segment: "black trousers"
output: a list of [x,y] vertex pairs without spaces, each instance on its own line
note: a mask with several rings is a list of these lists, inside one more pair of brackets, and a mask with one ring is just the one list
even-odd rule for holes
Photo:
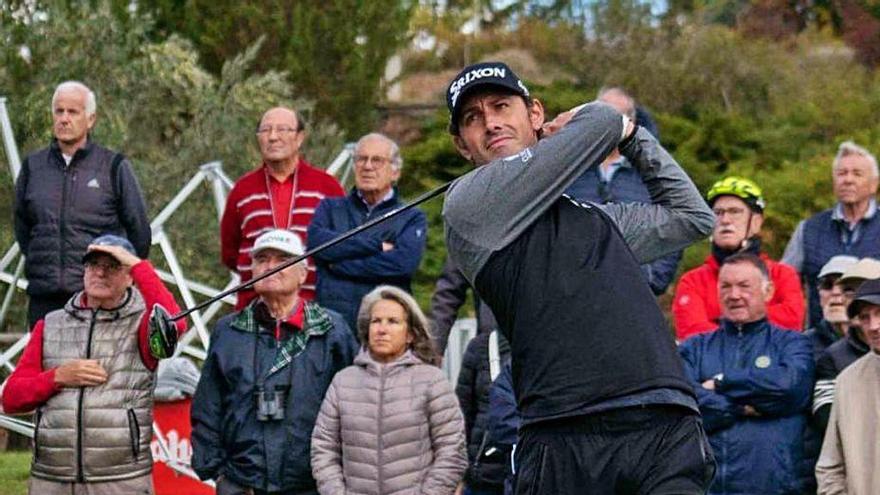
[[241,486],[223,476],[216,481],[216,495],[318,495],[317,490],[296,491],[296,490],[287,491],[269,492]]
[[684,408],[673,406],[646,406],[549,421],[526,426],[521,430],[516,452],[516,477],[514,494],[519,495],[551,494],[558,495],[693,495],[706,493],[714,476],[715,461],[699,416]]
[[69,299],[72,297],[73,293],[68,293],[56,293],[36,295],[29,296],[28,313],[28,331],[32,330],[37,321],[43,319],[46,314],[52,311],[63,308]]

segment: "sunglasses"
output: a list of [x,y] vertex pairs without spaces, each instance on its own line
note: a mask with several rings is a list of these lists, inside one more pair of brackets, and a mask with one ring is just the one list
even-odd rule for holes
[[827,276],[821,279],[820,278],[818,285],[819,289],[828,291],[833,289],[834,285],[840,277],[838,276]]

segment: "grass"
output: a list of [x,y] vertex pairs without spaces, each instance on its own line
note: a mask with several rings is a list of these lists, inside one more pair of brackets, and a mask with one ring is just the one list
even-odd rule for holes
[[29,474],[31,459],[31,453],[28,451],[10,451],[6,452],[0,452],[0,495],[23,495],[27,493],[27,481]]

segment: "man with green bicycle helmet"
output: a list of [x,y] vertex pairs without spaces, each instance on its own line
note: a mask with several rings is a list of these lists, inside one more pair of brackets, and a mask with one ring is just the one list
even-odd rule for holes
[[767,314],[770,322],[781,327],[800,330],[802,328],[805,306],[800,282],[796,271],[791,267],[772,260],[761,250],[760,231],[763,223],[765,202],[760,186],[747,178],[730,176],[717,181],[709,190],[706,197],[716,216],[712,238],[712,251],[704,264],[685,273],[677,285],[672,307],[677,339],[682,340],[696,334],[708,332],[717,328],[721,310],[718,299],[717,284],[719,267],[726,258],[734,254],[746,252],[759,256],[766,264],[770,272],[773,289],[771,298],[768,302]]
[[707,202],[712,206],[716,198],[726,195],[738,197],[745,202],[754,212],[763,213],[766,203],[762,195],[762,190],[757,184],[750,180],[745,178],[733,176],[729,176],[715,183],[710,189],[707,194]]

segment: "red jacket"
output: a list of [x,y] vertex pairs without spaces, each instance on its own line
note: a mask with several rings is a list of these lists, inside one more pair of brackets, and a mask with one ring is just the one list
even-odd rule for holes
[[[221,257],[223,264],[240,275],[242,282],[252,279],[250,251],[257,236],[275,227],[267,186],[267,176],[265,165],[242,176],[235,184],[229,194],[221,221]],[[334,177],[312,166],[300,157],[295,174],[295,188],[290,215],[291,224],[288,228],[299,235],[305,247],[307,243],[307,228],[320,201],[326,197],[344,196],[344,190]],[[300,291],[300,297],[309,301],[314,298],[316,275],[314,263],[310,258],[307,262],[308,276]],[[238,291],[236,311],[244,307],[256,296],[252,289]],[[287,204],[279,207],[287,208]]]
[[[43,370],[42,352],[44,320],[39,320],[34,326],[28,343],[14,371],[8,380],[3,390],[2,401],[3,410],[7,413],[13,413],[29,411],[44,403],[61,389],[54,381],[55,369]],[[149,352],[149,323],[150,310],[157,302],[172,314],[178,313],[180,309],[172,295],[159,278],[149,261],[144,260],[132,267],[131,274],[135,284],[144,299],[146,309],[138,327],[141,358],[147,368],[153,370],[158,364],[158,360]],[[186,320],[179,320],[177,324],[179,335],[186,331]]]
[[[713,256],[709,255],[704,264],[685,273],[677,284],[672,306],[677,340],[683,340],[694,335],[712,331],[718,327],[721,314],[721,308],[718,297],[718,280],[719,264]],[[767,308],[767,316],[770,322],[780,327],[801,331],[805,312],[805,304],[800,279],[796,271],[788,265],[771,260],[765,253],[759,255],[767,266],[775,290]]]

